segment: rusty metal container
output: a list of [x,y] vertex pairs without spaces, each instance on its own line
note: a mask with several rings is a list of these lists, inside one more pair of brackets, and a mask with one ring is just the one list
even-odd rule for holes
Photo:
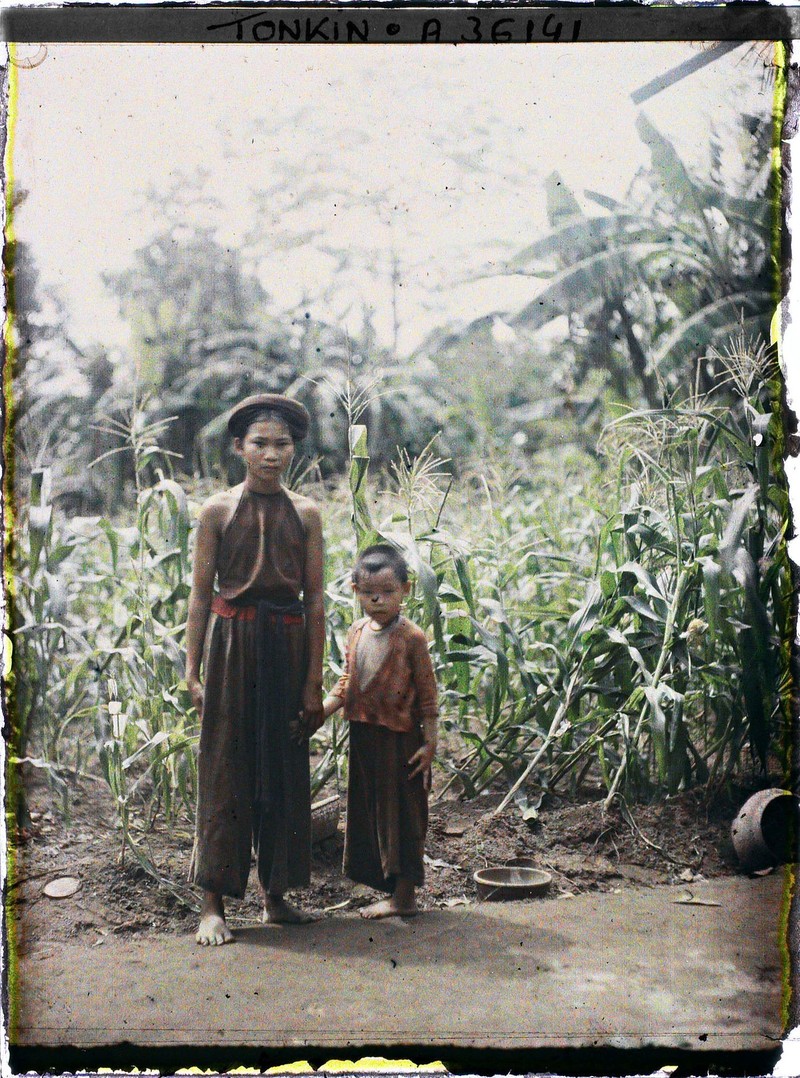
[[797,860],[798,824],[800,820],[800,813],[797,798],[789,791],[781,789],[766,789],[755,794],[746,802],[733,822],[731,831],[734,848],[743,869],[749,873]]

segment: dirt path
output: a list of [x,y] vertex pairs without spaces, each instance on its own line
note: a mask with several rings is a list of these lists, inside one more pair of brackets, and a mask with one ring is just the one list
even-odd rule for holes
[[530,901],[435,909],[406,922],[368,923],[348,912],[304,928],[244,928],[235,945],[200,951],[189,935],[157,935],[128,940],[110,933],[99,946],[91,933],[65,943],[30,942],[12,963],[12,1045],[111,1045],[123,1040],[137,1046],[216,1045],[341,1049],[349,1045],[416,1044],[508,1048],[663,1045],[678,1049],[769,1050],[780,1036],[781,958],[777,930],[785,873],[758,879],[731,877],[689,885],[693,898],[716,904],[679,904],[687,886],[662,886]]
[[[600,790],[576,802],[553,797],[546,800],[537,823],[527,826],[514,806],[494,817],[501,793],[468,801],[433,800],[426,849],[426,882],[419,899],[426,910],[450,908],[454,903],[476,901],[473,871],[523,854],[553,874],[553,894],[579,895],[723,877],[739,872],[730,837],[730,822],[747,795],[745,791],[708,803],[695,791],[673,799],[635,807],[636,830],[615,810],[605,814]],[[99,782],[85,782],[72,793],[69,824],[51,806],[51,791],[39,780],[29,785],[32,826],[13,852],[11,910],[23,943],[65,942],[90,936],[93,944],[109,933],[128,937],[189,932],[196,915],[141,869],[129,851],[123,868],[119,863],[120,838],[107,788]],[[318,913],[334,908],[337,918],[344,905],[351,911],[378,896],[353,884],[342,876],[343,821],[334,837],[314,847],[311,886],[295,898]],[[180,818],[168,825],[159,817],[150,827],[134,812],[132,822],[136,839],[163,877],[189,901],[198,901],[185,884],[193,837],[190,821]],[[255,924],[261,911],[253,878],[244,901],[229,904],[234,925]],[[67,902],[52,902],[41,895],[45,882],[66,875],[80,879],[80,891]]]

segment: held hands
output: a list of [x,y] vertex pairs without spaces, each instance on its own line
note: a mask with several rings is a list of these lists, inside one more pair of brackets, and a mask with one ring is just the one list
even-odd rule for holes
[[297,742],[301,743],[306,740],[317,730],[321,727],[324,721],[322,686],[317,684],[305,684],[301,699],[301,709],[296,719],[290,721],[289,726],[290,737]]
[[324,721],[322,684],[317,683],[305,685],[301,701],[303,716],[307,733],[305,736],[309,736],[322,726]]
[[431,784],[431,766],[435,754],[436,746],[434,742],[425,742],[414,754],[408,762],[409,768],[412,768],[408,776],[410,780],[422,773],[423,785],[425,790],[430,792]]
[[[321,727],[326,716],[323,710],[323,700],[322,687],[315,685],[305,685],[301,699],[301,708],[297,718],[289,722],[289,733],[293,740],[300,742],[309,738],[315,731]],[[196,710],[199,717],[202,721],[203,705],[203,686],[199,677],[187,677],[186,682],[192,703]]]

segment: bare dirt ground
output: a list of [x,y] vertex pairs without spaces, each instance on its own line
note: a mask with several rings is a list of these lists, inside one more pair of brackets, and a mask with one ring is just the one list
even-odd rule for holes
[[[162,876],[162,887],[128,855],[119,863],[120,835],[104,784],[87,780],[73,792],[70,826],[52,808],[47,788],[30,783],[31,829],[13,849],[9,884],[11,1017],[9,1025],[14,1072],[55,1073],[156,1066],[163,1074],[198,1063],[224,1073],[236,1067],[369,1055],[445,1061],[449,1069],[469,1073],[651,1073],[663,1065],[680,1066],[677,1075],[770,1073],[782,1035],[782,947],[779,923],[792,877],[783,869],[762,880],[738,873],[728,828],[748,790],[709,800],[695,793],[604,815],[600,789],[573,801],[546,798],[533,828],[524,823],[516,807],[494,817],[501,793],[467,802],[442,797],[432,803],[422,917],[366,923],[356,911],[374,895],[341,877],[342,830],[315,848],[312,886],[296,897],[322,918],[306,926],[261,926],[255,885],[244,901],[228,905],[238,943],[228,948],[198,948],[193,942],[196,897],[185,882],[193,836],[188,821],[137,823],[136,836]],[[477,902],[472,871],[522,854],[532,857],[555,877],[548,898],[509,902]],[[42,892],[48,883],[67,874],[80,882],[71,896],[52,900]]]
[[[498,816],[491,815],[502,795],[496,793],[467,802],[452,798],[432,799],[426,859],[427,879],[419,898],[423,909],[458,907],[476,902],[474,870],[519,856],[529,856],[553,875],[552,897],[679,883],[691,890],[692,884],[738,872],[730,837],[730,823],[750,791],[736,790],[710,799],[700,792],[690,792],[657,803],[632,806],[628,819],[618,808],[604,814],[601,790],[585,792],[578,803],[551,796],[543,801],[538,820],[530,827],[513,805]],[[186,884],[193,834],[188,821],[180,819],[168,825],[159,817],[149,829],[134,819],[134,834],[172,890],[152,879],[128,852],[120,864],[120,835],[109,793],[101,782],[85,780],[72,791],[69,822],[54,809],[47,785],[36,777],[27,784],[32,827],[12,839],[9,902],[21,952],[29,945],[81,937],[100,947],[109,936],[134,938],[154,933],[181,934],[193,931],[197,916],[189,904],[199,898]],[[294,897],[324,918],[356,909],[374,899],[375,893],[344,878],[340,872],[344,821],[335,836],[314,846],[312,886]],[[229,903],[228,916],[234,928],[258,924],[259,910],[254,874],[245,900]],[[79,879],[79,890],[67,899],[50,899],[42,893],[46,883],[64,875]]]

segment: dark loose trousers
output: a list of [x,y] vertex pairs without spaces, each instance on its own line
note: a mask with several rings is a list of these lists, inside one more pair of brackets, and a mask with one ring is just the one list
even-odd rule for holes
[[310,783],[308,743],[296,744],[288,735],[288,721],[298,715],[305,676],[305,630],[301,617],[276,613],[263,604],[249,617],[210,615],[204,657],[205,685],[204,706],[198,762],[198,797],[195,841],[190,872],[191,881],[206,890],[234,897],[243,897],[249,873],[252,846],[256,853],[259,883],[266,892],[276,894],[310,883]]
[[421,774],[410,780],[408,761],[422,745],[421,729],[400,733],[379,725],[354,721],[349,724],[350,742],[344,872],[349,878],[379,890],[393,893],[398,876],[408,879],[417,887],[424,882],[424,845],[428,820],[428,798]]

